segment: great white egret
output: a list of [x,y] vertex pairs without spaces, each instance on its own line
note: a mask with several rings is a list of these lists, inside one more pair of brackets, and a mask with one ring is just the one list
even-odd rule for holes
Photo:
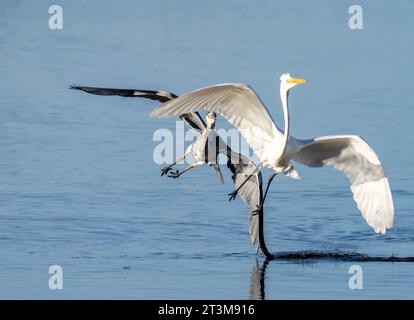
[[[213,110],[218,112],[237,128],[260,159],[260,163],[256,167],[256,171],[262,166],[271,168],[274,172],[269,179],[264,196],[264,200],[272,180],[279,172],[298,180],[299,176],[292,164],[292,160],[299,162],[310,167],[330,166],[345,174],[350,181],[354,199],[365,220],[378,233],[385,233],[393,224],[394,209],[390,188],[379,159],[374,151],[361,137],[354,135],[345,135],[325,136],[307,140],[296,139],[289,135],[288,91],[299,84],[306,83],[305,79],[293,78],[288,74],[283,74],[280,78],[280,95],[284,116],[285,127],[283,132],[276,127],[268,111],[251,87],[247,85],[234,83],[222,84],[204,88],[183,95],[174,100],[163,103],[151,113],[151,117],[159,117],[178,116],[184,113],[192,112],[203,109]],[[238,190],[231,194],[233,198]]]
[[[268,258],[274,257],[267,249],[264,238],[263,221],[263,217],[264,213],[261,204],[263,199],[262,188],[262,176],[260,171],[256,170],[255,165],[245,156],[233,151],[213,130],[216,122],[216,115],[208,112],[205,123],[198,112],[190,112],[180,115],[180,117],[192,131],[199,135],[198,140],[187,148],[186,155],[192,152],[197,154],[200,164],[208,163],[208,157],[218,167],[216,160],[219,151],[227,156],[227,166],[232,173],[232,177],[235,187],[239,189],[238,194],[248,207],[249,211],[249,232],[251,243],[255,246],[257,250],[261,249]],[[173,93],[165,91],[132,89],[120,89],[80,86],[73,85],[70,88],[98,95],[115,95],[127,97],[142,97],[163,102],[175,99],[178,96]],[[205,138],[206,134],[210,135],[210,140],[216,144],[207,148],[207,160],[205,157],[205,151],[208,144]],[[171,168],[178,160],[173,164],[162,169],[162,174],[168,173]],[[218,176],[222,181],[222,175],[220,170]],[[251,177],[246,181],[246,176]],[[215,151],[212,154],[208,150]]]

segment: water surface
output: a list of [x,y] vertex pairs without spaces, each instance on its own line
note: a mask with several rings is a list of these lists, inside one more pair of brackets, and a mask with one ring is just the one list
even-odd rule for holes
[[[48,27],[50,1],[2,1],[0,5],[0,247],[0,298],[209,299],[255,299],[320,298],[355,299],[414,298],[414,264],[409,263],[331,259],[276,259],[264,264],[264,256],[256,254],[248,239],[246,209],[239,199],[229,204],[226,194],[232,190],[229,173],[225,172],[226,184],[220,185],[211,167],[199,168],[175,181],[159,177],[161,167],[153,162],[153,132],[159,128],[176,129],[172,119],[150,119],[148,114],[157,104],[151,101],[113,97],[99,97],[68,90],[70,84],[169,90],[179,94],[204,86],[225,82],[243,82],[252,85],[269,108],[276,122],[283,126],[278,95],[279,75],[285,72],[308,79],[309,83],[296,89],[290,96],[292,135],[302,138],[331,134],[358,134],[364,137],[377,152],[389,177],[395,204],[395,227],[385,235],[377,235],[367,226],[355,206],[345,177],[328,169],[310,169],[297,164],[302,181],[293,181],[285,177],[276,177],[265,208],[266,238],[271,252],[294,252],[310,250],[333,252],[341,251],[372,256],[414,256],[413,167],[410,160],[414,146],[411,139],[414,99],[412,85],[414,46],[412,38],[414,4],[410,1],[358,1],[364,10],[364,31],[351,31],[347,25],[349,1],[319,1],[317,5],[308,1],[212,1],[195,3],[191,1],[60,1],[64,15],[64,29],[52,31]],[[61,265],[64,271],[64,290],[48,289],[49,265]],[[364,290],[350,290],[348,269],[355,263],[364,269]],[[229,127],[225,120],[220,120],[218,127]]]

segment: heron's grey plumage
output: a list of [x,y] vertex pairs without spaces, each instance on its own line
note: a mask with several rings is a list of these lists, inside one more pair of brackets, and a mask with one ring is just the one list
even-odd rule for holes
[[[251,243],[256,246],[257,250],[261,248],[259,235],[261,230],[259,217],[263,216],[263,208],[261,208],[259,213],[256,212],[262,201],[262,176],[260,170],[251,176],[238,192],[238,194],[248,207],[249,211],[248,219],[249,221],[249,231]],[[245,181],[246,177],[253,173],[255,169],[255,165],[246,157],[230,150],[229,153],[227,165],[233,174],[232,177],[235,187],[238,188]]]
[[[262,176],[259,170],[241,187],[238,193],[241,198],[246,204],[249,210],[248,220],[249,222],[249,232],[251,243],[255,246],[257,250],[261,249],[266,256],[271,256],[267,249],[264,241],[263,228],[263,207],[258,213],[254,211],[259,207],[262,200]],[[73,85],[69,88],[83,91],[92,94],[109,96],[114,95],[126,97],[141,97],[162,102],[166,102],[179,97],[171,92],[152,90],[130,89],[123,89],[105,88]],[[224,142],[219,136],[216,136],[217,141],[215,150],[228,156],[227,167],[231,170],[234,184],[237,188],[242,184],[246,176],[252,173],[255,167],[254,163],[244,156],[234,151],[228,146]],[[178,115],[182,119],[190,129],[201,135],[207,130],[207,125],[198,112],[191,112]],[[224,179],[217,163],[211,163],[211,166],[215,169],[220,180]],[[189,148],[193,147],[190,144]]]

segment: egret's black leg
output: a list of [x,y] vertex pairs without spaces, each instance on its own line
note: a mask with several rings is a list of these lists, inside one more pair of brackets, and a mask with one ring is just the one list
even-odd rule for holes
[[246,182],[254,175],[252,174],[250,174],[246,179],[237,189],[227,195],[230,196],[229,201],[231,201],[235,199],[239,190],[243,187]]
[[278,173],[274,173],[269,177],[268,182],[263,199],[261,202],[260,206],[253,212],[254,215],[258,214],[262,209],[268,192],[270,185],[273,179],[277,174]]
[[255,167],[251,174],[249,174],[245,180],[243,182],[237,189],[232,192],[228,194],[230,196],[229,201],[234,200],[236,197],[238,192],[246,183],[251,177],[257,173],[259,169],[262,164],[262,162],[255,166]]

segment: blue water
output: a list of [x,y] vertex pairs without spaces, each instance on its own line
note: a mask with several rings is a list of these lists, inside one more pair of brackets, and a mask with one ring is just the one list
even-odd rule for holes
[[[246,210],[240,199],[229,204],[226,194],[233,189],[229,173],[225,172],[226,185],[220,185],[211,167],[199,168],[177,180],[170,180],[159,176],[161,167],[153,162],[153,132],[159,128],[176,129],[173,119],[149,119],[149,112],[158,104],[152,101],[114,97],[98,97],[67,89],[70,84],[169,90],[179,94],[204,86],[225,82],[243,82],[252,85],[269,108],[276,122],[282,126],[278,89],[280,74],[286,72],[308,79],[309,83],[294,90],[290,96],[292,135],[301,138],[332,134],[358,134],[364,137],[377,152],[389,177],[395,203],[395,227],[385,235],[377,235],[367,225],[354,205],[346,178],[330,169],[310,169],[297,164],[302,180],[296,181],[283,177],[276,178],[265,206],[265,230],[269,251],[338,250],[376,256],[414,256],[413,167],[410,158],[414,153],[411,136],[414,113],[413,74],[414,45],[412,36],[414,3],[410,1],[357,1],[364,8],[364,30],[352,31],[348,27],[350,1],[235,1],[81,1],[58,1],[63,8],[63,30],[49,30],[48,25],[50,1],[28,1],[2,0],[0,9],[0,298],[206,299],[293,298],[363,299],[414,298],[414,263],[358,262],[327,259],[278,259],[269,261],[263,269],[264,257],[256,254],[248,239]],[[353,263],[363,267],[363,290],[350,290],[348,269]],[[63,268],[63,290],[50,290],[48,268],[56,264]],[[217,127],[229,127],[224,120],[220,120]],[[264,275],[264,284],[257,280]]]

